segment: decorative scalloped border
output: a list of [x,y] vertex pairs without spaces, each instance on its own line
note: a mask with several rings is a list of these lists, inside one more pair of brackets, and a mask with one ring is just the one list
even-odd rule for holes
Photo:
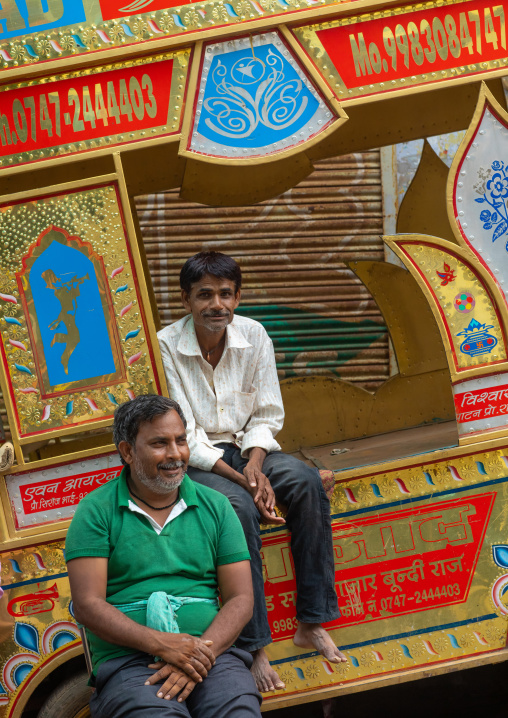
[[0,67],[5,69],[107,49],[176,36],[205,29],[243,23],[266,17],[281,15],[295,10],[327,5],[344,4],[343,0],[237,0],[214,0],[204,3],[191,3],[164,10],[136,15],[111,21],[98,20],[87,25],[77,25],[44,33],[35,34],[0,43]]

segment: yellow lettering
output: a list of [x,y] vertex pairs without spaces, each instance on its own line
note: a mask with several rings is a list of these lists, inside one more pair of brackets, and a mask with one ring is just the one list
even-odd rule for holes
[[1,0],[0,19],[0,34],[4,32],[2,21],[5,23],[5,28],[7,32],[10,32],[26,28],[25,22],[19,11],[15,1],[13,0]]
[[274,583],[293,580],[294,576],[290,551],[289,546],[272,546],[265,547],[262,555],[265,575],[265,580]]
[[467,505],[457,508],[445,510],[421,522],[420,527],[420,535],[424,542],[429,542],[435,544],[431,549],[443,548],[447,545],[459,545],[469,543],[473,540],[472,530],[467,517],[477,514],[474,506]]
[[64,13],[63,0],[46,0],[48,8],[46,12],[43,9],[41,0],[25,0],[27,5],[29,26],[32,27],[52,23],[61,19]]

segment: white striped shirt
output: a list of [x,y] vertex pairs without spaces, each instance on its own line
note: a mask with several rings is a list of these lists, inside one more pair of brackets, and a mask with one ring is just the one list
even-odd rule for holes
[[187,420],[187,437],[190,449],[190,465],[209,472],[224,452],[214,445],[221,442],[231,442],[240,447],[244,456],[254,446],[270,451],[277,451],[281,448],[274,438],[283,426],[284,412],[272,342],[261,324],[253,320],[235,315],[227,330],[224,352],[215,370],[203,359],[195,332],[192,315],[188,315],[160,331],[158,336],[170,397],[179,403]]

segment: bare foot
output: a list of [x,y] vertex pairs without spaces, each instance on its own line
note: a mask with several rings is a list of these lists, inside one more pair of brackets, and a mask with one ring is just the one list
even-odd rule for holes
[[251,669],[251,673],[253,674],[257,687],[260,692],[266,692],[284,689],[285,685],[280,679],[275,670],[271,667],[264,648],[251,652],[254,660]]
[[302,648],[312,648],[317,651],[322,655],[330,662],[334,663],[347,662],[347,658],[334,643],[328,633],[320,624],[306,623],[299,623],[296,633],[293,639],[295,645]]

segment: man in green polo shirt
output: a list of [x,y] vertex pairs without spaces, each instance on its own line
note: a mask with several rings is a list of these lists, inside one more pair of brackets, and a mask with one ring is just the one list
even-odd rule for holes
[[[249,556],[242,528],[228,500],[216,491],[192,482],[185,474],[189,457],[184,416],[177,402],[160,396],[142,396],[119,407],[115,413],[114,438],[124,466],[120,476],[95,490],[80,502],[66,538],[66,557],[76,619],[86,627],[92,658],[93,671],[91,680],[96,689],[90,701],[92,718],[134,717],[259,718],[260,697],[249,669],[252,661],[250,654],[232,646],[252,614],[253,598]],[[220,590],[222,607],[217,604]]]

